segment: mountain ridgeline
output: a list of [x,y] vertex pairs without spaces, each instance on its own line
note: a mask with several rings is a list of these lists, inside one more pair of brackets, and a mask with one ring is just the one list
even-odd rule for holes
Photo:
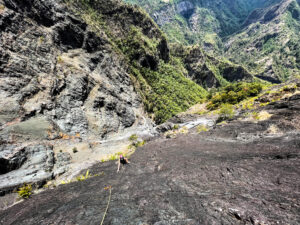
[[147,11],[167,35],[170,41],[176,43],[182,43],[186,45],[195,44],[199,44],[207,52],[219,58],[226,58],[235,63],[240,65],[257,77],[261,79],[276,83],[284,81],[290,77],[299,74],[300,65],[299,64],[299,28],[300,24],[299,13],[299,1],[293,0],[235,0],[231,1],[227,0],[212,1],[200,0],[144,0],[140,1],[132,0],[126,0],[128,3],[140,5]]

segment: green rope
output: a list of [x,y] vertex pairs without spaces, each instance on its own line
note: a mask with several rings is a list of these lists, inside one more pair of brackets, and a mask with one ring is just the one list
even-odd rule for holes
[[109,196],[107,204],[104,215],[103,216],[102,220],[100,225],[103,225],[104,220],[109,207],[111,196],[111,191],[112,193],[111,188],[110,186],[109,189]]

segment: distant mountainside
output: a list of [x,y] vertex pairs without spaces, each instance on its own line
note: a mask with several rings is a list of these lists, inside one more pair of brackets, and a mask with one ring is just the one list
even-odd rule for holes
[[300,63],[299,42],[299,1],[293,0],[235,0],[231,1],[227,0],[163,0],[124,0],[127,2],[140,5],[148,12],[166,34],[171,42],[180,43],[187,45],[192,44],[199,44],[207,52],[221,58],[227,58],[231,61],[244,67],[253,74],[262,79],[273,82],[278,82],[286,80],[290,76],[299,74]]
[[225,42],[225,56],[234,62],[243,65],[259,77],[272,82],[277,82],[286,80],[290,76],[300,74],[300,12],[299,1],[291,0],[287,0],[263,9],[257,9],[250,14],[244,24],[244,29],[238,33],[230,36]]
[[200,42],[208,49],[213,48],[220,48],[222,44],[220,39],[237,31],[241,28],[248,15],[255,9],[269,6],[280,1],[278,0],[226,0],[144,0],[126,0],[124,1],[142,6],[152,17],[162,29],[164,31],[168,34],[170,40],[174,42],[179,42],[187,44],[194,44]]

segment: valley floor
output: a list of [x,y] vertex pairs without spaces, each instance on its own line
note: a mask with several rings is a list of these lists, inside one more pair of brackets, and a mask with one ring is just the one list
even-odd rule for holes
[[[117,165],[112,161],[98,164],[90,169],[90,173],[99,175],[80,182],[75,182],[57,187],[32,196],[31,198],[0,212],[0,223],[4,225],[13,224],[100,224],[105,212],[110,193],[109,187],[111,186],[111,195],[110,204],[103,224],[123,225],[128,224],[153,224],[158,225],[179,224],[300,224],[300,134],[298,129],[291,130],[286,121],[299,121],[300,94],[269,105],[267,109],[275,112],[268,121],[254,122],[234,120],[225,125],[218,125],[210,131],[198,133],[195,128],[189,130],[188,134],[179,134],[174,138],[168,139],[160,137],[137,149],[130,159],[131,163],[116,173]],[[285,133],[271,134],[265,131],[272,125],[280,127]]]

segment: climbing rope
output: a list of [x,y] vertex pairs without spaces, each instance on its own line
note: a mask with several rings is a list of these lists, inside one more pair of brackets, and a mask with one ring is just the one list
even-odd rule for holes
[[109,189],[109,196],[106,208],[101,222],[100,225],[103,225],[104,220],[108,210],[111,198],[111,194],[112,190],[111,192],[111,186],[105,188],[106,190]]

